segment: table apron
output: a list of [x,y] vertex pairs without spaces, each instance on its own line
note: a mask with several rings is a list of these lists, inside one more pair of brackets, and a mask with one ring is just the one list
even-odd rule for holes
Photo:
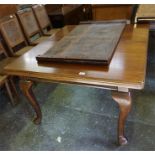
[[95,85],[91,84],[79,83],[72,82],[62,81],[50,80],[37,78],[25,77],[21,76],[23,77],[20,77],[21,80],[32,81],[40,82],[51,83],[57,83],[68,84],[72,84],[80,86],[84,86],[96,88],[110,90],[121,92],[129,92],[129,88],[125,87],[111,86],[106,86],[108,85],[102,86]]

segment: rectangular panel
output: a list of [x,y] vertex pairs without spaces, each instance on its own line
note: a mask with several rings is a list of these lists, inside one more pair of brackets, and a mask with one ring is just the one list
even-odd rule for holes
[[23,10],[19,12],[18,13],[19,18],[21,22],[23,28],[27,36],[30,37],[35,34],[39,32],[40,32],[39,28],[37,24],[37,22],[31,9],[27,9],[29,10]]
[[102,20],[109,20],[122,19],[126,19],[130,20],[132,15],[132,5],[113,4],[107,5],[109,4],[95,4],[93,5],[92,6],[93,20],[97,20],[95,21]]
[[67,62],[77,63],[102,64],[109,64],[120,37],[125,26],[125,21],[121,21],[123,22],[109,22],[89,24],[78,25],[70,34],[66,36],[57,43],[54,47],[49,50],[44,54],[37,57],[38,62],[39,61],[46,61]]
[[14,18],[11,18],[5,21],[0,24],[1,31],[6,41],[10,47],[13,47],[23,42],[24,42],[24,37],[22,33],[21,29],[18,23],[17,18],[13,17]]
[[44,6],[42,5],[37,5],[33,7],[33,9],[39,24],[42,29],[43,29],[48,26],[50,25],[50,21],[49,21],[47,13]]

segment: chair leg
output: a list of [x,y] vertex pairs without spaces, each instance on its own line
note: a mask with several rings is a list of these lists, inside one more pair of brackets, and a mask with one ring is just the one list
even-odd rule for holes
[[11,89],[9,83],[9,81],[7,79],[5,82],[5,86],[9,97],[11,101],[12,105],[15,105],[13,94],[12,95]]
[[12,90],[13,91],[16,98],[19,99],[19,95],[16,88],[12,78],[14,77],[10,77],[9,79]]
[[6,80],[5,81],[5,86],[9,97],[13,106],[15,106],[17,104],[16,99],[18,98],[18,94],[14,84],[11,78],[10,78]]

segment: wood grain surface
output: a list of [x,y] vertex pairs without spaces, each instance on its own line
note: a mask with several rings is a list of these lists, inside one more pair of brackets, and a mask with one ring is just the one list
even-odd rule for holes
[[127,5],[113,4],[107,5],[109,4],[95,4],[93,5],[92,6],[93,20],[107,20],[122,19],[126,19],[131,20],[132,12],[132,5]]
[[81,84],[102,87],[107,86],[114,87],[112,86],[119,87],[137,89],[142,89],[144,86],[145,80],[146,66],[147,54],[148,38],[149,26],[141,24],[139,25],[127,25],[121,37],[118,45],[115,51],[113,58],[110,63],[109,67],[103,66],[90,65],[72,64],[62,64],[54,63],[38,64],[35,57],[40,54],[43,54],[56,44],[56,42],[69,33],[72,29],[77,26],[67,26],[60,31],[54,36],[50,38],[44,42],[38,45],[12,63],[5,67],[5,72],[8,74],[27,77],[34,78],[56,82]]

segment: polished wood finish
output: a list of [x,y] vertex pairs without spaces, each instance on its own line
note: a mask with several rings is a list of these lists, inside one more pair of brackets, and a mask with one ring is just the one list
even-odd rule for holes
[[120,145],[124,145],[128,143],[126,142],[128,142],[126,137],[125,136],[124,132],[125,122],[128,115],[131,109],[131,97],[130,92],[122,92],[112,91],[112,98],[118,103],[120,111],[119,115],[118,128],[118,141]]
[[[113,90],[112,95],[113,99],[118,103],[120,110],[119,120],[118,125],[118,134],[119,144],[123,145],[127,143],[124,133],[124,127],[126,118],[131,108],[131,97],[128,89],[143,89],[145,82],[146,67],[147,53],[148,35],[149,29],[148,25],[138,25],[127,25],[121,37],[109,66],[87,65],[78,64],[52,63],[37,63],[36,56],[44,53],[56,44],[56,42],[69,33],[73,29],[77,26],[66,26],[59,32],[54,36],[50,38],[46,41],[41,43],[19,58],[12,63],[5,67],[5,72],[8,74],[15,75],[23,77],[28,80],[34,81],[55,82],[68,83],[96,87]],[[35,98],[32,93],[32,91],[26,94],[25,93],[32,87],[32,83],[31,83],[21,85],[26,85],[23,92],[26,96],[30,95],[29,98],[33,106],[35,102],[34,110],[35,110],[39,120],[40,122],[40,109],[36,111],[36,108],[38,105]]]
[[18,5],[16,4],[0,4],[0,18],[4,18],[2,17],[7,16],[11,14],[15,14],[16,13],[18,9]]
[[[99,86],[107,86],[125,87],[135,89],[141,89],[144,87],[145,77],[146,60],[148,39],[148,25],[127,25],[120,39],[120,40],[110,64],[109,67],[105,66],[86,65],[70,64],[60,64],[52,63],[42,64],[38,64],[35,57],[39,55],[44,53],[53,46],[54,46],[57,41],[58,40],[69,33],[75,26],[67,26],[58,33],[53,37],[42,43],[32,49],[26,54],[21,57],[16,61],[5,68],[6,72],[10,74],[21,76],[31,76],[32,77],[45,79],[53,81],[66,82],[70,81],[71,83],[87,84]],[[85,77],[78,74],[81,72],[85,72]]]
[[[32,48],[32,46],[28,46],[26,42],[21,29],[17,19],[15,15],[10,15],[5,17],[0,20],[0,30],[4,39],[6,43],[8,48],[9,48],[10,54],[12,56],[19,56],[25,53],[30,49]],[[21,47],[16,49],[17,46],[21,46]]]
[[132,11],[132,5],[124,5],[114,4],[104,5],[100,5],[94,4],[96,5],[92,5],[93,19],[94,20],[106,20],[121,19],[126,19],[130,20],[131,19]]
[[155,21],[155,4],[140,4],[137,11],[135,19],[136,24],[138,22],[150,22]]
[[36,117],[35,115],[33,122],[34,121],[35,124],[40,124],[42,116],[39,104],[38,104],[34,95],[32,89],[33,82],[31,81],[24,80],[20,80],[20,87],[24,95],[27,97],[36,113]]
[[26,8],[28,9],[21,10],[17,12],[17,15],[21,25],[23,29],[23,31],[27,40],[30,45],[34,45],[38,44],[43,40],[45,40],[49,38],[47,37],[43,37],[44,38],[41,41],[37,39],[39,39],[42,38],[41,36],[41,32],[38,25],[32,10],[31,8]]
[[7,66],[7,65],[15,60],[15,58],[11,57],[5,57],[4,59],[0,60],[0,73],[1,75],[5,74],[4,71],[4,67]]
[[10,62],[11,62],[15,59],[8,58],[8,56],[3,47],[2,43],[0,41],[0,55],[3,59],[4,60],[0,60],[0,86],[4,85],[7,91],[9,97],[12,104],[13,105],[14,105],[18,102],[15,101],[17,101],[16,99],[18,98],[18,94],[11,76],[8,76],[4,74],[3,70],[6,65]]

